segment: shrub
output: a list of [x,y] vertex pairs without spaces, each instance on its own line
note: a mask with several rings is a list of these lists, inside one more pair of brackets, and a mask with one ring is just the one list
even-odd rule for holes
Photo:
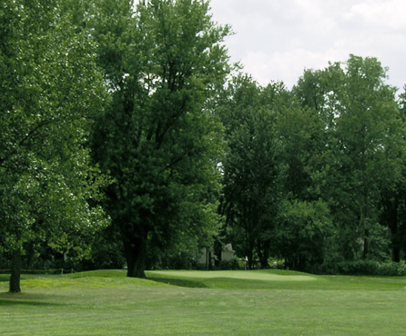
[[406,267],[405,263],[400,263],[390,262],[380,263],[376,261],[368,260],[356,260],[358,261],[345,262],[341,262],[335,265],[335,274],[348,275],[357,275],[380,276],[406,276]]
[[240,268],[238,261],[239,260],[234,259],[230,259],[232,260],[224,261],[225,260],[220,261],[218,266],[217,269],[220,270],[239,270]]
[[285,269],[285,262],[282,258],[282,260],[279,259],[269,258],[268,263],[270,268],[273,269]]

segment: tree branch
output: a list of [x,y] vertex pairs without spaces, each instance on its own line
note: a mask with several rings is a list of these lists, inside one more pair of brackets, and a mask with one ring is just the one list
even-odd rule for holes
[[[32,138],[35,133],[43,127],[51,124],[59,122],[60,119],[53,119],[51,120],[46,120],[39,123],[32,129],[17,143],[16,148],[15,150],[10,153],[4,158],[0,158],[0,166],[6,169],[5,162],[7,162],[11,157],[17,153],[20,147],[24,145],[25,142]],[[56,107],[55,110],[58,110],[66,100],[68,96],[68,94],[66,94]]]

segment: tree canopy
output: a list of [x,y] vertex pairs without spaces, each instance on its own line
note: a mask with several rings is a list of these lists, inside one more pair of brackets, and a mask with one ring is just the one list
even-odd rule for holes
[[59,1],[51,2],[38,0],[29,2],[16,0],[9,3],[2,3],[0,9],[1,24],[0,77],[2,88],[0,95],[2,110],[0,118],[0,188],[1,201],[0,215],[3,249],[9,249],[14,255],[15,267],[10,284],[10,291],[20,292],[18,268],[24,243],[36,240],[44,240],[66,253],[74,247],[80,246],[81,235],[94,233],[98,227],[105,225],[106,219],[100,207],[90,206],[88,201],[97,196],[97,187],[102,181],[97,169],[90,164],[89,150],[86,145],[90,129],[90,118],[102,105],[104,91],[92,52],[93,46],[86,33],[75,30],[68,13],[63,12]]
[[[112,101],[104,114],[98,118],[93,135],[93,146],[96,160],[105,171],[109,171],[116,181],[107,191],[108,199],[106,206],[115,226],[121,232],[125,249],[129,276],[143,276],[148,259],[162,255],[163,251],[169,254],[172,247],[184,244],[191,239],[202,244],[211,240],[216,231],[217,222],[215,214],[216,195],[219,191],[219,173],[216,167],[222,152],[222,126],[207,104],[223,84],[229,68],[226,50],[221,44],[230,29],[215,25],[208,14],[208,1],[154,1],[139,3],[133,14],[127,1],[122,2],[117,6],[124,9],[115,18],[113,31],[104,32],[105,26],[95,25],[95,35],[99,44],[98,53],[99,61],[111,93]],[[97,10],[100,16],[109,17],[111,8],[101,1]],[[188,247],[198,248],[199,243]]]
[[196,262],[201,250],[232,243],[238,257],[248,257],[248,267],[269,267],[271,259],[282,261],[285,267],[306,271],[334,270],[336,263],[360,260],[399,261],[406,258],[405,109],[406,94],[386,84],[387,71],[376,58],[350,55],[348,61],[329,64],[325,69],[307,69],[291,90],[279,81],[262,86],[229,61],[225,40],[232,32],[230,27],[218,25],[211,17],[209,0],[155,0],[134,2],[127,0],[55,0],[14,0],[0,4],[0,199],[0,253],[14,259],[9,291],[20,292],[19,275],[24,254],[34,253],[45,246],[72,258],[92,257],[91,267],[119,265],[126,261],[128,277],[144,277],[146,268],[184,266],[187,260]]

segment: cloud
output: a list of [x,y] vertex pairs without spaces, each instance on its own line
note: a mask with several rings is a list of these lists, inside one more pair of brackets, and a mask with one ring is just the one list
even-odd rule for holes
[[405,16],[406,10],[406,1],[402,0],[391,0],[393,1],[364,2],[353,5],[350,12],[345,15],[345,18],[350,21],[360,21],[374,30],[382,29],[399,30],[406,30],[406,24]]
[[283,81],[289,88],[294,85],[303,73],[305,69],[321,69],[327,67],[329,62],[336,62],[345,60],[349,57],[346,51],[339,47],[340,42],[337,42],[337,47],[333,47],[321,52],[315,52],[301,48],[293,49],[285,51],[277,51],[271,54],[264,53],[264,52],[249,53],[241,60],[244,66],[244,71],[251,74],[261,85],[265,85],[273,81]]
[[365,57],[377,57],[383,66],[389,66],[390,84],[401,88],[406,82],[406,65],[403,60],[406,56],[406,21],[404,17],[406,10],[406,0],[210,0],[212,19],[222,25],[229,23],[236,34],[227,38],[225,42],[233,62],[241,61],[245,71],[252,75],[259,83],[265,85],[274,80],[282,81],[289,87],[295,84],[305,69],[321,69],[328,66],[328,62],[346,61],[350,54]]
[[223,24],[229,23],[237,34],[225,40],[233,61],[241,61],[246,71],[262,84],[268,83],[272,80],[281,80],[289,87],[295,84],[306,68],[321,69],[328,66],[328,62],[346,61],[350,54],[366,57],[377,57],[383,66],[389,66],[390,83],[401,88],[405,80],[406,66],[402,63],[406,55],[406,21],[402,17],[406,11],[406,0],[251,0],[211,0],[213,19]]

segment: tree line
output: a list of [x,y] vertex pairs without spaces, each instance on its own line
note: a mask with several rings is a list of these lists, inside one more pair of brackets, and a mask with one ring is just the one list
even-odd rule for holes
[[10,292],[19,292],[21,266],[43,259],[52,264],[80,263],[83,267],[118,267],[126,261],[128,277],[145,277],[145,268],[185,267],[194,262],[202,249],[232,242],[238,256],[247,257],[249,267],[268,267],[270,258],[283,259],[286,268],[311,271],[342,261],[391,259],[398,263],[405,255],[405,209],[406,205],[405,162],[405,96],[385,82],[387,71],[376,58],[352,56],[345,62],[331,64],[322,70],[306,70],[292,89],[277,81],[263,87],[229,61],[225,40],[233,31],[212,21],[208,0],[155,0],[134,2],[125,0],[77,0],[35,1],[14,0],[0,4],[0,103],[0,265],[11,263]]

